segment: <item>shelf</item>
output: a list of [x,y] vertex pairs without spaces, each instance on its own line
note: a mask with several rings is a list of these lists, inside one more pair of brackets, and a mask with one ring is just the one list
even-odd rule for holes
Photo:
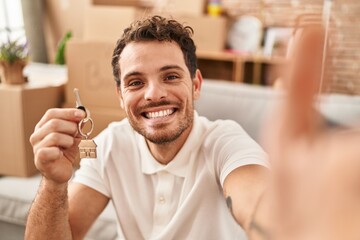
[[[241,54],[223,51],[224,52],[197,51],[198,62],[198,66],[202,73],[204,78],[227,80],[237,82],[241,82],[266,85],[272,82],[277,76],[273,76],[274,74],[273,68],[281,64],[285,64],[285,59],[281,57],[272,57],[259,55]],[[268,80],[267,71],[272,72],[270,75],[272,79]]]

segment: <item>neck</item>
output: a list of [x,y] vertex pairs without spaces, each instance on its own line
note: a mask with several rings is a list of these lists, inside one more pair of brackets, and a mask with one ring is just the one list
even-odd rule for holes
[[191,131],[192,127],[190,127],[184,131],[177,139],[171,142],[162,144],[156,144],[151,142],[147,140],[147,144],[153,157],[160,163],[165,165],[172,161],[176,155],[180,150],[186,141]]

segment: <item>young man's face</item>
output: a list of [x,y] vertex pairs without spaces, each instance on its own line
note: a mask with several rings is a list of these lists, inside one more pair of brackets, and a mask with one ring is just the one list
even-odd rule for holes
[[193,101],[198,98],[202,79],[201,75],[198,71],[195,78],[191,79],[190,73],[185,63],[183,54],[179,46],[175,43],[169,42],[150,41],[148,42],[133,42],[126,46],[121,54],[119,62],[121,75],[121,82],[119,95],[122,107],[126,111],[129,121],[133,128],[151,142],[158,144],[162,144],[172,142],[182,136],[187,136],[190,132],[193,121],[194,110]]

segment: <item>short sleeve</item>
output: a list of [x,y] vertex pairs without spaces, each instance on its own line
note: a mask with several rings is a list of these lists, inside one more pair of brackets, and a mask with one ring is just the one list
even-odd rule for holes
[[242,166],[255,164],[269,168],[270,166],[267,155],[263,149],[247,134],[239,124],[231,120],[220,121],[215,121],[216,126],[209,134],[204,145],[205,147],[205,151],[209,160],[210,167],[220,182],[222,187],[226,177],[234,170]]
[[80,168],[76,171],[72,182],[75,182],[83,184],[103,194],[108,197],[112,196],[106,184],[105,177],[105,172],[104,167],[105,163],[105,159],[103,159],[106,144],[106,140],[109,139],[108,135],[110,131],[109,129],[106,129],[98,135],[94,140],[97,145],[97,158],[86,158],[82,159],[80,163]]
[[80,183],[89,187],[103,194],[108,197],[110,197],[110,193],[104,184],[104,180],[102,175],[100,171],[101,171],[101,165],[99,160],[97,159],[83,158],[80,164],[80,168],[75,172],[75,175],[72,181],[73,182]]

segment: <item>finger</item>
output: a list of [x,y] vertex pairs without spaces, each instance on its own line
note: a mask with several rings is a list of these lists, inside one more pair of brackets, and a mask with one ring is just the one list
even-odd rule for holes
[[294,39],[292,53],[290,61],[290,73],[288,76],[288,85],[287,83],[288,98],[283,107],[283,113],[284,123],[282,132],[285,133],[289,136],[295,136],[312,132],[318,124],[320,115],[314,110],[314,98],[319,91],[319,89],[322,73],[323,54],[324,46],[324,30],[321,25],[315,26],[316,25],[304,28],[296,32]]
[[49,162],[53,162],[59,159],[60,159],[63,154],[59,147],[45,147],[38,150],[35,155],[35,164],[38,169],[41,170],[45,167],[43,166],[49,163]]
[[67,134],[71,136],[76,136],[78,131],[77,125],[79,125],[75,122],[69,121],[68,120],[56,119],[51,119],[48,121],[40,127],[36,129],[34,133],[30,136],[30,143],[34,146],[38,142],[45,138],[45,137],[51,133],[60,133]]
[[56,147],[60,149],[67,149],[72,147],[74,146],[75,138],[66,134],[58,133],[50,133],[41,141],[37,143],[34,147],[34,154],[37,155],[39,150],[40,151],[42,150],[40,149],[51,147]]
[[50,180],[54,181],[58,183],[62,183],[67,182],[70,178],[72,174],[73,163],[71,159],[65,158],[63,153],[60,148],[54,147],[47,148],[42,148],[38,153],[37,158],[35,158],[35,165],[37,169],[41,172],[44,177]]
[[[320,25],[315,25],[304,28],[297,31],[294,38],[294,47],[293,52],[291,56],[292,70],[290,77],[289,93],[292,93],[291,96],[307,96],[312,96],[318,92],[321,78],[324,45],[324,41],[325,35],[323,27]],[[305,99],[309,100],[308,97]]]
[[73,108],[62,109],[56,108],[52,108],[54,109],[49,109],[38,123],[35,128],[35,130],[42,127],[43,125],[51,119],[61,119],[76,122],[78,122],[85,117],[85,112],[79,109]]

